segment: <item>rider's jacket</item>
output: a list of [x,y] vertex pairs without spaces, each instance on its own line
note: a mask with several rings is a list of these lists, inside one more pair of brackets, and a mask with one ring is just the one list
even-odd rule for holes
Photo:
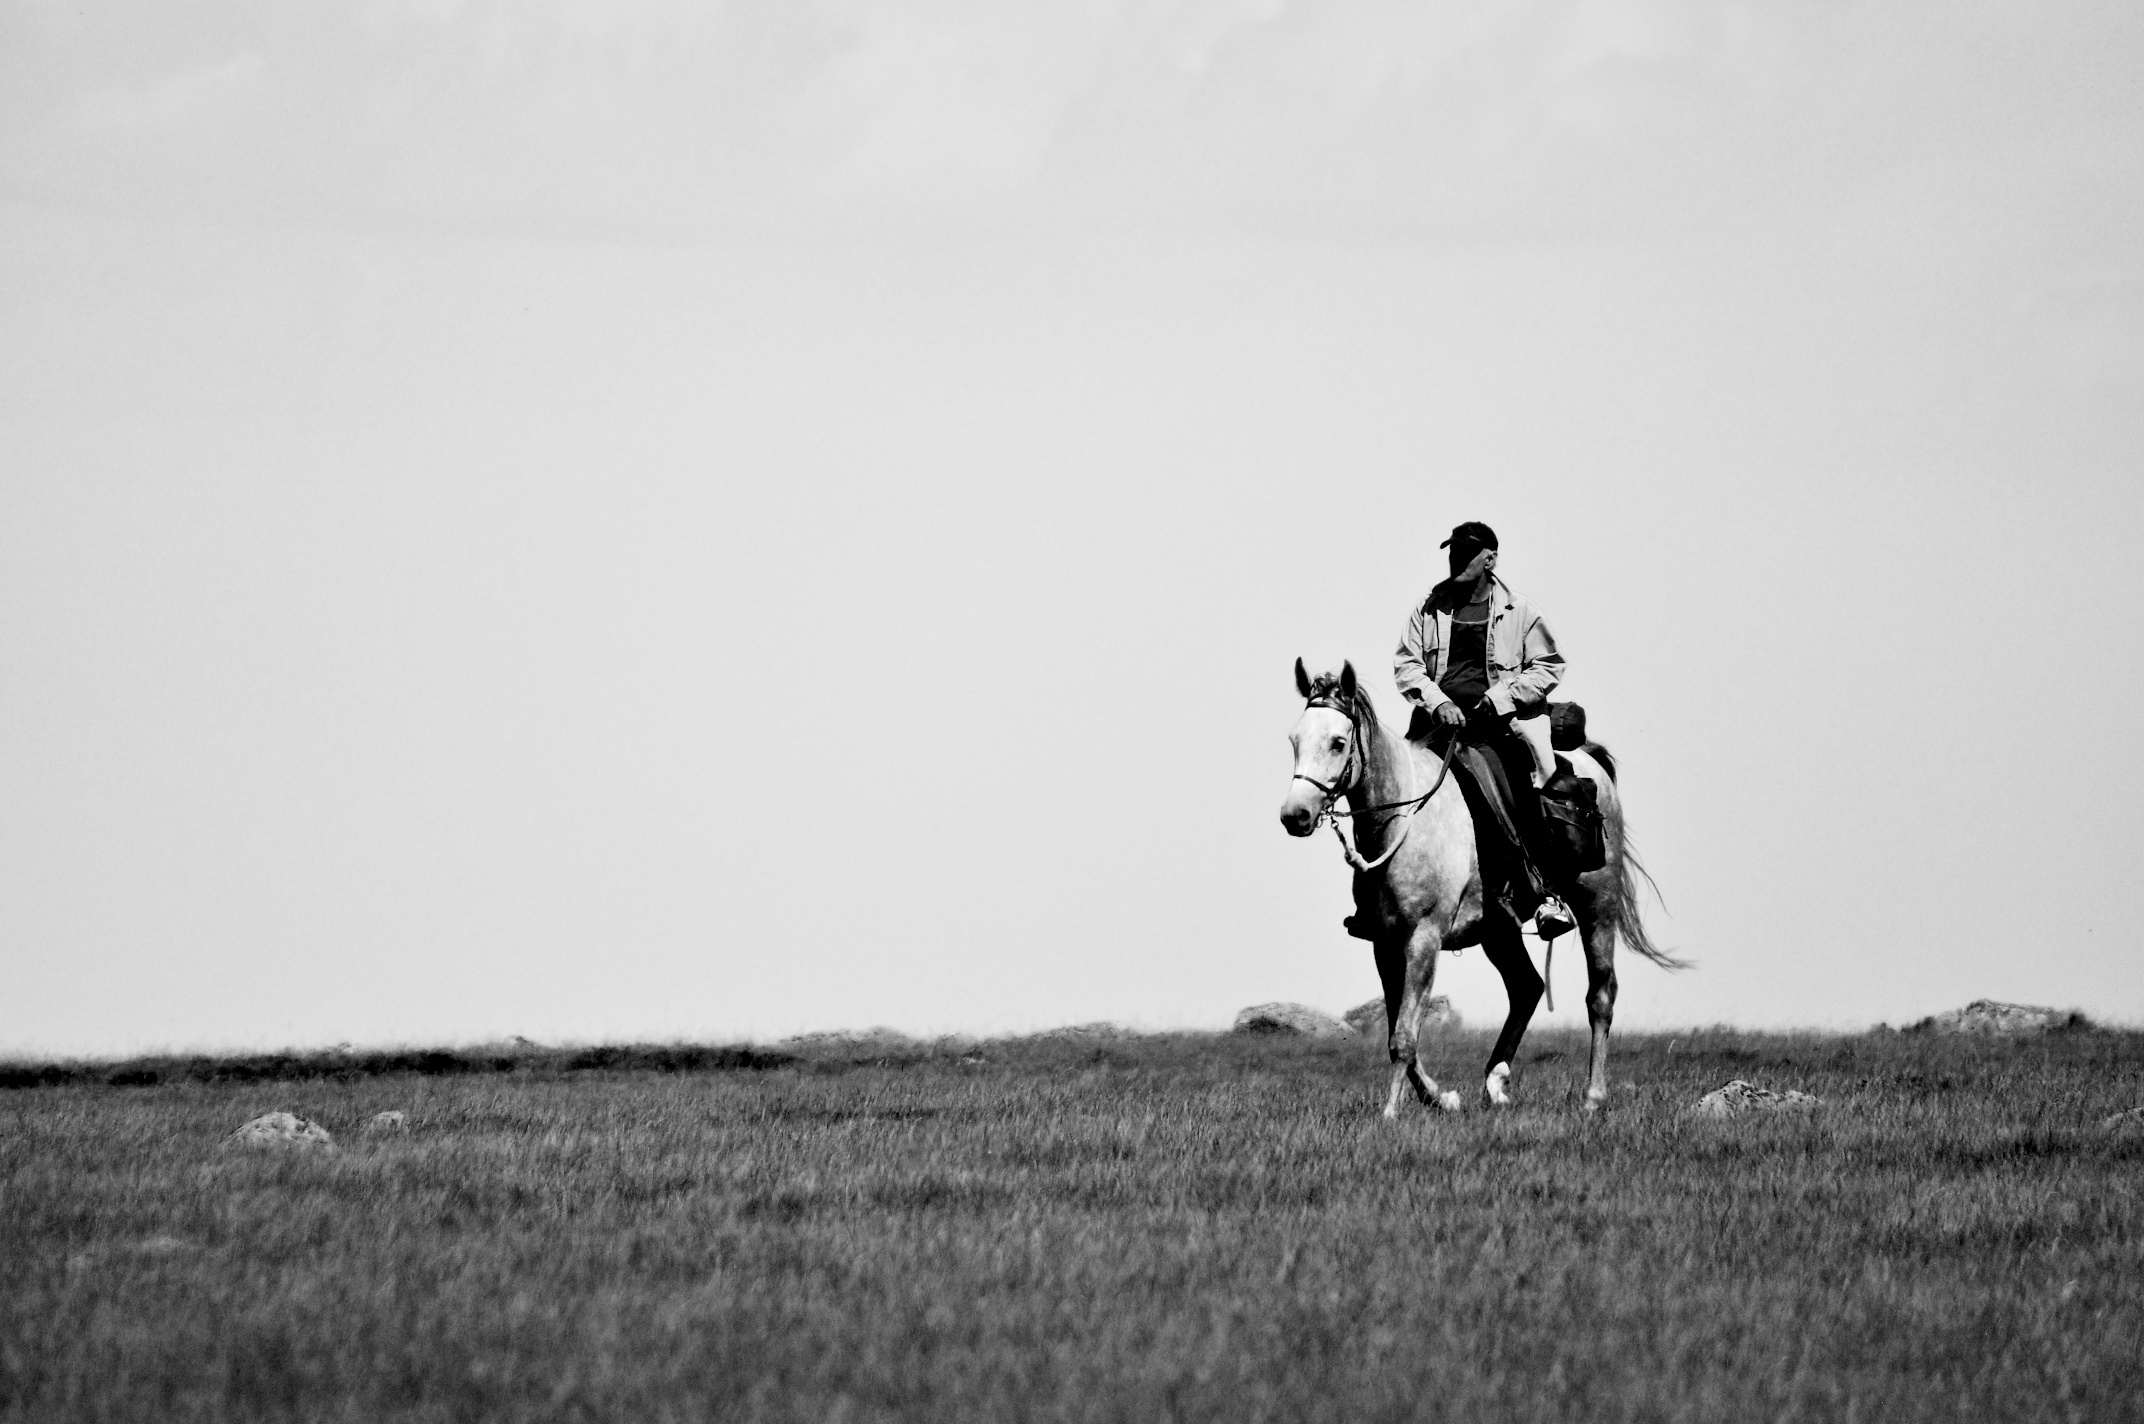
[[[1545,621],[1530,602],[1492,575],[1495,590],[1487,639],[1490,685],[1486,698],[1501,713],[1525,713],[1539,708],[1563,676],[1565,665]],[[1434,599],[1427,599],[1412,612],[1395,654],[1394,675],[1403,697],[1430,710],[1449,699],[1438,685],[1451,644],[1452,612],[1433,607]]]

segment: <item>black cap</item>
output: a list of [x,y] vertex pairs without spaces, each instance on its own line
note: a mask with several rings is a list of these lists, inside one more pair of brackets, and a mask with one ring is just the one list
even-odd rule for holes
[[1486,549],[1499,549],[1497,536],[1489,526],[1476,520],[1461,523],[1454,528],[1450,537],[1440,543],[1439,548],[1450,546],[1455,543],[1467,543]]

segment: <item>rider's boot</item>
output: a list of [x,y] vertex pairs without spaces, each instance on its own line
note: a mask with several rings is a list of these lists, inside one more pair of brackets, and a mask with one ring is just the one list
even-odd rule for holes
[[1375,940],[1383,923],[1379,905],[1380,895],[1378,884],[1373,878],[1358,872],[1353,877],[1352,889],[1355,901],[1355,912],[1343,919],[1343,927],[1350,936],[1369,941]]
[[1537,935],[1545,941],[1550,941],[1576,928],[1576,920],[1561,898],[1551,893],[1541,904],[1534,914],[1534,923]]
[[1554,898],[1551,888],[1530,857],[1521,853],[1518,863],[1510,868],[1506,902],[1516,925],[1522,926],[1531,921],[1542,906]]

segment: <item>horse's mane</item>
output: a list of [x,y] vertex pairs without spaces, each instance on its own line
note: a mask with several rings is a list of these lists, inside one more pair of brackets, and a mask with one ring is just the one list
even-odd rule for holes
[[1343,695],[1340,675],[1331,673],[1318,674],[1311,680],[1309,702],[1327,704],[1349,716],[1366,739],[1373,739],[1382,728],[1375,706],[1364,687],[1358,682],[1351,697]]

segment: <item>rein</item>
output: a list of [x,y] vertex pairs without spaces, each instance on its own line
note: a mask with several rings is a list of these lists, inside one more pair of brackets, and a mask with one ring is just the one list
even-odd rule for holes
[[[1298,771],[1293,779],[1306,781],[1324,793],[1326,800],[1317,820],[1331,826],[1349,864],[1359,873],[1371,873],[1386,864],[1405,841],[1413,818],[1440,789],[1448,775],[1461,740],[1456,734],[1448,736],[1439,775],[1428,790],[1419,796],[1364,807],[1359,810],[1340,810],[1334,803],[1361,781],[1362,771],[1357,762],[1366,766],[1367,754],[1361,750],[1362,726],[1348,710],[1321,698],[1307,704],[1331,709],[1348,719],[1351,729],[1349,758],[1338,778],[1330,785]],[[1385,820],[1384,825],[1401,822],[1399,833],[1375,860],[1366,860],[1339,827],[1340,820],[1395,810],[1400,813]]]

